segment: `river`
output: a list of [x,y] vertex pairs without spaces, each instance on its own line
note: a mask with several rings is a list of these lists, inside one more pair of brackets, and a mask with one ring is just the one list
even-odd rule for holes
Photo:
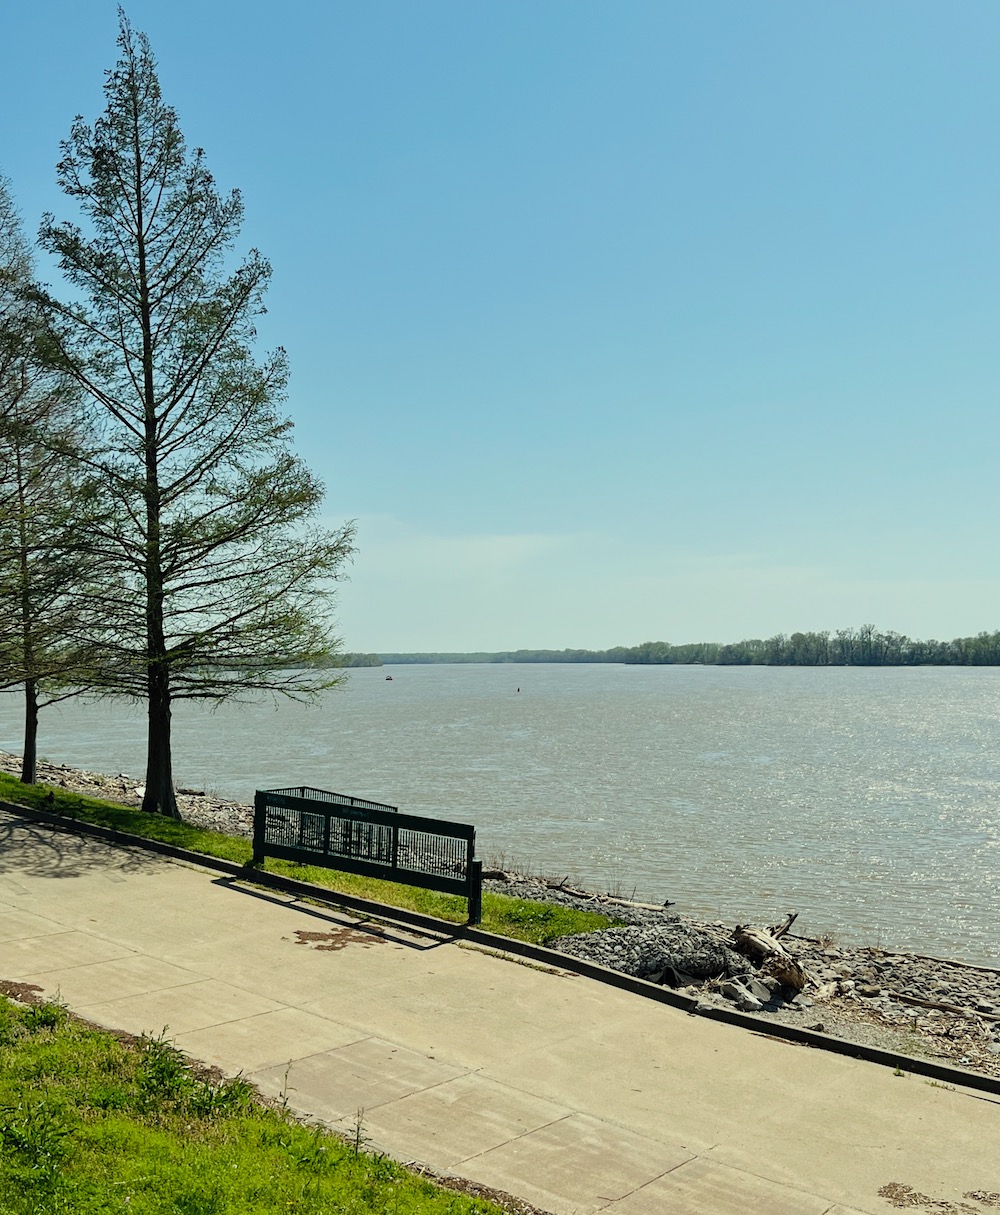
[[[211,709],[181,703],[174,713],[174,758],[176,782],[249,802],[255,788],[305,784],[385,800],[407,811],[475,823],[480,857],[653,901],[676,900],[678,910],[727,921],[773,922],[796,908],[802,932],[998,965],[1000,925],[1000,670],[991,668],[800,668],[486,664],[405,666],[353,670],[346,688],[325,693],[317,705],[259,702]],[[106,772],[143,773],[145,724],[141,708],[118,703],[70,701],[42,713],[39,751],[50,760]],[[20,751],[19,701],[0,696],[0,747]]]

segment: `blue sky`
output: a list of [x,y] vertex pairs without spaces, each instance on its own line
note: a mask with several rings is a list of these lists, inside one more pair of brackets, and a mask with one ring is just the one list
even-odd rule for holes
[[[136,0],[126,12],[151,38],[164,88],[191,146],[203,146],[220,188],[240,187],[248,209],[242,247],[259,246],[275,269],[260,341],[288,348],[297,445],[326,483],[329,519],[358,518],[360,552],[339,600],[345,645],[356,650],[502,649],[720,640],[873,622],[917,636],[952,637],[1000,627],[1000,158],[1000,5],[902,0],[674,3],[669,0],[378,0],[275,4]],[[74,115],[101,112],[103,72],[115,61],[116,5],[94,0],[41,0],[5,10],[0,58],[0,164],[32,233],[43,210],[74,216],[55,184],[54,161]]]

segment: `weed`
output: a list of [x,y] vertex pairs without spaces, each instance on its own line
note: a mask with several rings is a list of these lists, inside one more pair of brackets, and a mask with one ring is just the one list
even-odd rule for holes
[[55,1030],[65,1023],[68,1017],[67,1009],[61,1004],[55,1001],[51,1001],[36,1005],[30,1005],[22,1010],[20,1021],[30,1035],[45,1030]]
[[[298,1166],[311,1172],[323,1172],[329,1167],[336,1154],[333,1142],[321,1127],[316,1126],[307,1142],[300,1146],[293,1146],[292,1150],[295,1161]],[[355,1144],[354,1150],[356,1155],[361,1151],[360,1142],[351,1141]],[[358,1110],[359,1118],[363,1111]]]
[[193,1082],[187,1062],[181,1051],[166,1038],[166,1026],[157,1037],[144,1036],[140,1041],[140,1056],[136,1079],[142,1103],[146,1106],[165,1103],[182,1104],[189,1095]]
[[528,863],[501,849],[497,852],[489,854],[484,861],[484,870],[494,870],[525,877],[538,878],[542,876]]
[[199,1118],[211,1119],[234,1114],[247,1109],[252,1103],[254,1096],[254,1087],[240,1075],[221,1084],[214,1084],[204,1081],[192,1081],[187,1095],[186,1109]]
[[364,1107],[359,1107],[356,1112],[353,1131],[350,1137],[350,1142],[353,1148],[355,1156],[359,1155],[364,1147],[369,1141],[364,1129]]
[[281,1089],[279,1095],[280,1106],[283,1111],[287,1111],[288,1107],[290,1087],[288,1083],[291,1066],[291,1060],[289,1060],[285,1069]]
[[620,864],[616,864],[611,867],[607,877],[607,887],[606,894],[610,897],[627,901],[636,897],[637,888],[633,887],[631,895],[626,894],[625,879],[625,872]]
[[864,945],[870,949],[877,953],[883,952],[884,942],[884,934],[883,930],[880,926],[876,926],[873,930],[868,933],[864,939]]
[[71,1131],[62,1111],[45,1100],[30,1104],[22,1102],[12,1109],[5,1110],[0,1118],[0,1142],[4,1152],[14,1153],[34,1177],[45,1184],[52,1182],[69,1150],[68,1138]]

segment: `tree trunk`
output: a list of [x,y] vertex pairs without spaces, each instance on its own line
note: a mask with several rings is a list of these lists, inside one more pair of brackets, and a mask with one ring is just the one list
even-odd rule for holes
[[180,818],[173,786],[171,754],[171,704],[168,667],[163,662],[150,665],[148,685],[148,734],[146,784],[142,805],[144,811],[161,814],[176,819]]
[[21,775],[21,781],[26,784],[34,784],[36,779],[38,710],[37,691],[34,679],[27,679],[24,686],[24,705],[25,709],[23,753]]
[[134,167],[135,236],[138,265],[139,312],[142,340],[145,480],[144,491],[146,522],[145,592],[146,596],[146,660],[148,703],[148,727],[146,784],[142,810],[180,819],[172,779],[170,666],[166,658],[166,643],[164,635],[164,592],[161,550],[161,507],[159,477],[159,421],[155,389],[153,328],[148,278],[143,188],[146,174],[140,129],[141,111],[138,89],[131,94]]
[[31,592],[32,581],[29,561],[28,508],[22,446],[20,441],[17,446],[16,463],[18,512],[20,602],[21,658],[25,674],[24,693],[25,727],[21,779],[24,784],[34,784],[36,776],[38,709]]

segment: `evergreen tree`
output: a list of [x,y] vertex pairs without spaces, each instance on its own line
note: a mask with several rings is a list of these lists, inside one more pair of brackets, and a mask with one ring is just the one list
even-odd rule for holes
[[77,117],[58,166],[60,184],[84,215],[88,229],[44,217],[40,245],[55,255],[74,292],[69,303],[44,296],[53,360],[78,383],[103,416],[104,441],[87,461],[105,496],[105,519],[92,532],[93,554],[109,572],[100,607],[111,645],[101,680],[107,692],[144,699],[149,709],[145,809],[176,817],[171,758],[171,704],[178,698],[220,699],[261,688],[292,695],[307,694],[342,678],[321,663],[335,652],[330,588],[352,553],[353,527],[325,531],[314,524],[323,489],[290,447],[290,422],[281,413],[288,373],[281,349],[258,363],[253,356],[254,317],[261,312],[271,268],[256,250],[234,269],[229,262],[244,212],[239,194],[219,195],[200,149],[189,154],[173,109],[164,103],[149,42],[120,12],[119,61],[105,78],[106,111],[92,126]]

